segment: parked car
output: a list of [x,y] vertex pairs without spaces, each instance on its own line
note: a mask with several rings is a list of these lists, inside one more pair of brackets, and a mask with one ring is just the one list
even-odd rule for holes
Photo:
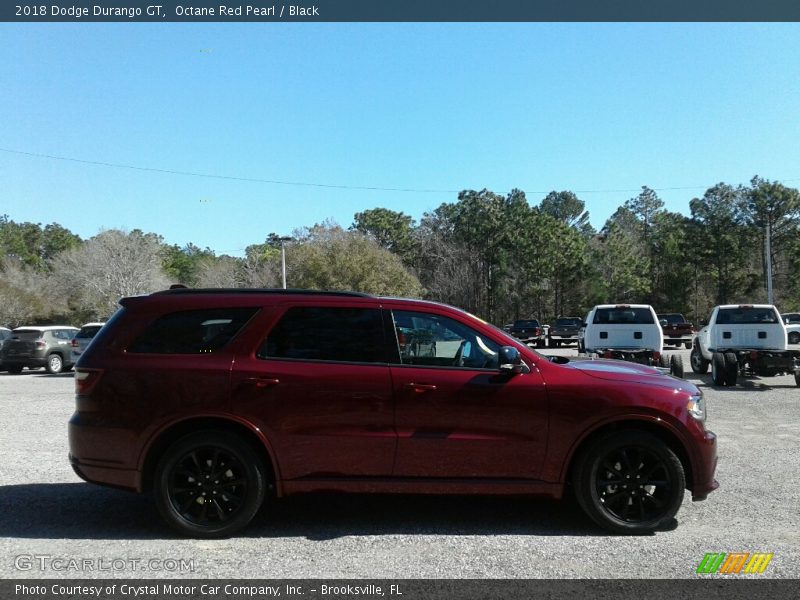
[[544,328],[537,319],[522,319],[514,321],[509,333],[514,337],[526,344],[536,345],[538,347],[544,347],[546,339]]
[[657,315],[657,317],[662,328],[664,340],[664,344],[679,347],[683,344],[686,349],[691,349],[693,337],[695,333],[694,325],[690,322],[680,313],[662,313]]
[[787,332],[787,339],[789,344],[800,344],[800,313],[783,313],[781,316],[785,324]]
[[739,377],[793,374],[796,384],[800,387],[800,351],[789,350],[787,346],[788,338],[785,324],[775,307],[767,304],[723,305],[714,307],[706,325],[697,334],[690,357],[692,370],[696,373],[706,373],[710,364],[712,372],[712,383],[717,386],[735,386]]
[[581,317],[558,317],[553,326],[551,326],[548,332],[548,347],[558,347],[562,344],[577,343],[579,332],[582,326],[583,320]]
[[88,345],[105,323],[103,322],[91,322],[83,325],[71,341],[71,354],[72,362],[75,363],[79,358]]
[[589,312],[581,341],[586,353],[599,356],[659,367],[678,377],[683,377],[684,369],[682,356],[675,354],[669,357],[663,353],[663,333],[655,312],[651,305],[630,304],[597,305]]
[[11,336],[2,346],[2,361],[5,367],[12,373],[18,374],[26,367],[30,369],[44,367],[48,373],[55,374],[72,368],[73,364],[71,356],[71,340],[79,330],[75,327],[67,326],[26,326],[15,328],[12,332]]
[[[69,422],[70,462],[84,480],[142,492],[151,490],[164,521],[186,536],[215,537],[228,536],[250,523],[268,493],[283,496],[316,491],[363,492],[529,494],[561,498],[570,484],[583,510],[599,525],[617,533],[646,533],[671,524],[688,487],[697,501],[715,490],[716,436],[705,428],[704,396],[693,384],[671,378],[650,367],[613,361],[570,361],[565,357],[545,357],[493,326],[456,308],[432,302],[344,293],[273,290],[180,290],[121,299],[121,306],[80,357],[75,372],[76,409]],[[415,350],[408,337],[425,331],[425,351]]]
[[6,339],[10,338],[11,334],[11,330],[4,327],[0,327],[0,371],[6,369],[3,365],[2,358],[2,348]]

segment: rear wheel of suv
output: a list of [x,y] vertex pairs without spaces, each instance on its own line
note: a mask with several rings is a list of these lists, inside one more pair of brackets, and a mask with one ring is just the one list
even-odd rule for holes
[[682,465],[673,451],[661,440],[649,434],[636,431],[614,432],[599,439],[584,449],[578,460],[573,481],[578,502],[590,518],[602,527],[617,533],[632,534],[648,533],[665,526],[673,519],[684,499],[685,477]]
[[167,523],[182,534],[203,538],[216,538],[229,536],[250,523],[262,504],[267,486],[263,462],[250,445],[234,434],[216,431],[203,431],[186,436],[172,445],[157,464],[154,485],[158,510]]
[[49,355],[47,359],[46,367],[46,371],[51,374],[56,374],[61,372],[64,364],[61,356],[55,353]]
[[715,351],[712,355],[711,367],[712,383],[716,386],[721,386],[725,385],[726,378],[725,371],[725,358],[723,354]]
[[709,361],[705,360],[702,355],[698,346],[694,345],[690,354],[690,364],[693,372],[699,374],[703,374],[707,373],[709,365]]

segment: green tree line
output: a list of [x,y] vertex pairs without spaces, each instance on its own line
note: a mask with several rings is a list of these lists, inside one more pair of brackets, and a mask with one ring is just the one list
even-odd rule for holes
[[[591,225],[584,201],[571,191],[553,191],[537,203],[530,202],[523,191],[516,189],[505,195],[486,190],[467,190],[423,215],[419,222],[402,212],[379,207],[357,213],[348,229],[330,221],[296,230],[285,248],[288,287],[360,291],[375,294],[420,297],[456,305],[499,325],[520,318],[537,317],[547,322],[560,315],[581,316],[594,304],[616,302],[653,304],[658,310],[682,312],[698,321],[716,304],[767,301],[767,264],[771,269],[775,303],[784,311],[800,308],[800,192],[779,183],[754,177],[747,186],[719,183],[689,202],[689,216],[667,210],[655,191],[647,187],[620,205],[598,232]],[[10,326],[34,322],[72,322],[108,318],[121,296],[152,292],[176,283],[199,287],[281,287],[281,239],[273,232],[262,242],[248,246],[243,257],[216,255],[213,249],[166,244],[161,236],[146,232],[109,230],[85,240],[57,224],[17,223],[3,215],[0,219],[0,323]]]

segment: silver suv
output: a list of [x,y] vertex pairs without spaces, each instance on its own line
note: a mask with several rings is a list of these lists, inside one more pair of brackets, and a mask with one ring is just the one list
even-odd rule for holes
[[72,360],[75,364],[88,345],[105,323],[101,322],[92,322],[83,325],[71,341],[71,352]]
[[71,340],[79,330],[70,326],[25,326],[14,329],[11,333],[11,337],[4,342],[0,359],[4,367],[12,373],[20,373],[25,367],[32,368],[38,368],[45,367],[48,373],[58,373],[64,370],[68,370],[73,367]]

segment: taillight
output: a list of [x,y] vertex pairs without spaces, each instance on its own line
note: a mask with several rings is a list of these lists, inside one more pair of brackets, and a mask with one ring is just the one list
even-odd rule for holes
[[758,359],[759,355],[757,351],[751,351],[750,354],[750,359],[754,361],[755,361]]
[[43,340],[37,340],[35,343],[37,349],[42,349],[46,347],[46,342]]
[[75,370],[74,383],[75,381],[75,391],[76,395],[87,395],[97,385],[104,371],[100,369],[87,369],[81,368]]
[[610,351],[606,351],[603,355],[604,358],[609,359],[613,358],[613,353]]
[[658,361],[659,361],[661,357],[661,353],[657,352],[653,352],[653,360]]
[[72,339],[71,342],[71,346],[74,348],[78,348],[78,343],[76,339]]

